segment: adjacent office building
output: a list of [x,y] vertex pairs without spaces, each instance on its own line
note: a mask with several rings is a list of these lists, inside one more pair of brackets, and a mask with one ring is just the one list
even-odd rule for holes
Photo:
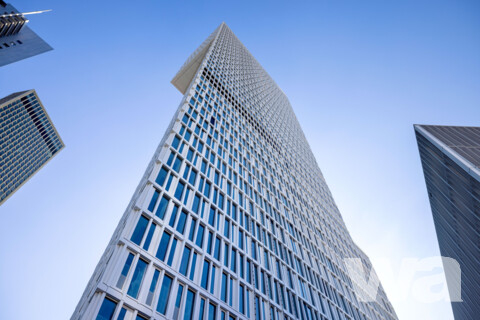
[[14,93],[0,100],[0,205],[18,189],[39,170],[65,146],[34,90],[29,90],[21,92]]
[[286,96],[273,80],[225,24],[221,24],[188,59],[171,82],[184,96],[105,252],[96,268],[71,319],[123,320],[128,319],[227,319],[312,319],[397,319],[382,287],[372,302],[361,302],[344,263],[344,258],[353,257],[360,258],[366,271],[371,269],[371,263],[352,240]]
[[18,12],[12,5],[0,0],[0,67],[12,63],[52,50],[50,46],[27,26],[28,20],[25,14]]
[[[464,302],[452,302],[452,307],[455,319],[477,319],[480,314],[480,184],[480,127],[467,127],[414,125],[418,145],[439,245],[442,256],[454,258],[460,265],[461,271],[461,297]],[[451,294],[458,284],[450,281],[447,275],[447,284]]]

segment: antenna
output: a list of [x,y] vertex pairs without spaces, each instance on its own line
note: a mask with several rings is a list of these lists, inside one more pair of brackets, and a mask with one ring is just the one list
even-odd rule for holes
[[53,10],[49,9],[48,10],[34,11],[33,12],[17,13],[6,14],[0,15],[0,17],[6,17],[22,15],[22,16],[29,15],[38,14],[46,12],[49,12]]

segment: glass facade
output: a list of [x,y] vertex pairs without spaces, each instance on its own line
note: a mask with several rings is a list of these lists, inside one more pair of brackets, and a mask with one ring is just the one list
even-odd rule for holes
[[[461,297],[464,302],[452,302],[452,307],[455,319],[476,319],[480,313],[480,306],[478,302],[480,295],[480,276],[478,272],[480,268],[480,155],[480,127],[461,127],[416,125],[415,130],[431,208],[441,254],[445,257],[453,258],[459,263],[461,271]],[[451,293],[457,285],[447,277],[447,284]],[[449,267],[444,265],[445,272],[449,271]]]
[[65,147],[63,143],[34,90],[21,92],[12,94],[0,100],[0,205],[19,188],[43,166],[47,162]]
[[[310,320],[333,319],[397,319],[381,285],[375,302],[360,303],[342,258],[359,257],[367,270],[371,268],[369,260],[351,239],[286,96],[226,25],[222,24],[190,57],[172,82],[183,93],[184,97],[139,186],[71,319],[87,319],[97,311],[105,295],[154,319],[301,319]],[[102,285],[123,274],[125,262],[129,254],[135,257],[126,275],[125,285],[118,290],[105,292]],[[146,263],[142,282],[137,272],[139,260]],[[127,294],[134,281],[138,295]],[[154,222],[156,226],[150,237],[149,227]],[[160,285],[151,286],[156,276]],[[143,247],[148,238],[149,247]]]

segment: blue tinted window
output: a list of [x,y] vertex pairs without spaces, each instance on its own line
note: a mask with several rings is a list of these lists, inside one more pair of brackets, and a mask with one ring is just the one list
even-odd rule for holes
[[240,285],[239,300],[239,311],[244,314],[245,314],[244,302],[245,298],[244,296],[245,294],[245,289],[243,285]]
[[213,228],[215,225],[215,211],[212,207],[210,210],[210,212],[208,222]]
[[146,302],[147,305],[151,305],[152,301],[156,288],[160,272],[158,271],[160,270],[155,269],[154,275],[152,279],[152,280],[147,297]]
[[170,226],[173,227],[175,223],[178,210],[179,207],[176,205],[174,205],[171,215],[169,223]]
[[154,223],[152,223],[150,227],[149,232],[148,231],[147,237],[143,246],[143,250],[144,249],[148,251],[152,238],[156,228],[156,224]]
[[246,301],[247,313],[247,317],[250,318],[250,307],[249,300],[250,302],[249,295],[249,290],[246,290]]
[[204,228],[205,230],[204,226],[200,224],[198,229],[196,241],[196,245],[202,248],[203,244]]
[[259,299],[256,295],[255,298],[255,307],[256,313],[255,311],[256,316],[256,320],[261,320],[261,316],[260,307]]
[[111,320],[113,317],[114,312],[117,305],[117,303],[107,298],[105,298],[100,309],[98,314],[96,318],[96,320]]
[[196,174],[197,176],[197,174],[195,170],[192,170],[189,178],[189,183],[194,186],[195,186]]
[[211,183],[207,181],[206,181],[205,185],[204,194],[206,198],[209,198],[210,192]]
[[132,264],[134,257],[135,256],[131,253],[129,253],[129,254],[126,261],[121,273],[121,274],[117,283],[117,287],[121,289],[122,288]]
[[178,286],[176,302],[175,301],[174,318],[176,319],[179,312],[184,286],[180,284]]
[[212,203],[217,204],[217,195],[218,191],[215,187],[213,194],[213,196]]
[[231,261],[231,267],[230,267],[233,272],[236,272],[236,250],[234,249],[232,250]]
[[244,248],[243,243],[244,242],[243,239],[243,231],[241,230],[239,230],[239,235],[238,240],[239,248],[242,249]]
[[180,215],[180,217],[177,226],[176,230],[181,233],[183,234],[185,229],[185,225],[188,214],[186,212],[182,211]]
[[200,197],[197,195],[195,195],[192,207],[192,211],[198,214],[199,207],[200,201]]
[[181,200],[183,192],[185,185],[183,182],[179,181],[178,185],[177,186],[177,190],[176,188],[175,194],[174,196],[179,200]]
[[137,223],[137,224],[130,240],[139,246],[142,240],[148,224],[148,219],[142,215]]
[[159,260],[164,261],[166,254],[166,253],[171,236],[169,233],[165,232],[164,233],[162,237],[157,251],[156,256]]
[[197,253],[194,252],[191,265],[189,278],[193,281],[195,273],[196,262],[197,258]]
[[185,306],[184,320],[192,320],[193,318],[193,311],[195,299],[195,294],[193,291],[189,290],[188,289],[187,296]]
[[191,169],[190,165],[187,164],[184,171],[183,178],[186,179],[187,179],[190,168]]
[[220,248],[221,242],[220,238],[216,237],[215,246],[214,257],[219,261],[220,252]]
[[175,136],[172,142],[172,147],[176,149],[177,149],[179,144],[180,140],[177,136]]
[[239,263],[240,277],[243,278],[244,278],[244,258],[240,253],[239,258]]
[[233,302],[233,278],[230,277],[230,281],[229,288],[230,286],[229,301],[229,305],[232,306]]
[[216,269],[214,265],[212,263],[211,277],[210,275],[211,280],[210,287],[210,293],[214,294],[215,282],[215,275]]
[[219,193],[219,195],[218,206],[221,207],[219,208],[223,210],[224,201],[224,197],[222,193]]
[[201,212],[200,215],[202,219],[204,217],[204,213],[206,204],[206,202],[204,199],[202,202]]
[[209,306],[209,311],[208,320],[215,320],[216,318],[216,306],[210,303]]
[[178,174],[182,163],[182,160],[181,159],[177,157],[175,160],[174,164],[172,168],[173,168]]
[[207,243],[207,249],[206,249],[208,254],[211,254],[212,244],[213,239],[212,241],[213,236],[212,232],[209,232]]
[[157,216],[161,219],[163,219],[165,215],[165,214],[169,201],[167,198],[163,197],[162,198],[158,207],[155,214]]
[[175,256],[175,251],[177,243],[177,239],[175,237],[172,242],[172,243],[168,260],[167,264],[170,266],[172,265],[174,254]]
[[221,299],[225,302],[227,302],[227,275],[224,273],[222,273],[222,280],[221,295]]
[[170,175],[168,179],[168,181],[165,187],[166,191],[169,191],[173,178],[173,175]]
[[132,278],[127,294],[135,298],[137,298],[140,287],[143,280],[143,277],[146,269],[148,265],[144,260],[140,259],[139,259]]
[[184,199],[184,205],[186,205],[188,201],[189,195],[189,193],[191,189],[189,188],[187,188],[186,191]]
[[156,204],[157,200],[159,196],[159,191],[155,190],[149,205],[148,208],[149,211],[153,212],[153,210]]
[[235,221],[237,218],[237,208],[235,204],[232,204],[232,216]]
[[159,173],[155,181],[158,185],[163,186],[164,183],[167,176],[168,172],[163,166]]
[[157,311],[162,314],[165,314],[169,296],[170,294],[171,286],[173,279],[167,275],[165,275],[163,281],[161,289],[157,306]]
[[173,152],[171,152],[169,157],[167,161],[167,165],[170,166],[171,166],[172,163],[175,155]]
[[188,263],[190,258],[191,250],[190,248],[186,247],[185,246],[184,250],[180,266],[179,272],[184,275],[186,276],[187,275]]
[[202,274],[201,285],[204,289],[207,289],[208,281],[208,276],[210,263],[206,260],[204,262]]
[[230,223],[228,219],[225,219],[224,228],[224,236],[229,239],[230,231]]
[[197,221],[196,219],[192,219],[191,222],[189,236],[189,240],[192,241],[193,241],[195,231],[196,227],[196,223]]
[[184,137],[187,142],[189,141],[191,136],[191,133],[188,129],[187,132],[186,132]]
[[203,299],[201,299],[199,313],[199,320],[203,320],[204,318],[204,314],[205,300]]
[[193,149],[189,149],[187,155],[187,160],[192,161],[193,157],[194,151]]
[[227,268],[228,267],[229,253],[229,247],[227,243],[225,243],[224,246],[224,264]]
[[124,308],[122,308],[117,319],[118,320],[124,320],[125,318],[125,314],[126,316],[127,310]]

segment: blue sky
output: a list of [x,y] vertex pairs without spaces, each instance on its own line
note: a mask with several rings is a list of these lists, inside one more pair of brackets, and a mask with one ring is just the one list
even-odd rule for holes
[[[438,247],[412,125],[416,123],[478,126],[480,117],[480,2],[467,0],[339,1],[294,2],[290,1],[31,1],[13,2],[19,11],[54,9],[49,13],[31,17],[30,27],[54,47],[54,51],[0,68],[0,95],[35,88],[67,147],[0,208],[0,319],[66,319],[70,317],[133,192],[180,101],[181,95],[169,82],[188,56],[224,20],[287,94],[354,240],[372,258],[388,258],[396,271],[404,258],[425,258],[439,254]],[[448,302],[421,303],[411,298],[393,303],[400,319],[453,319]],[[382,278],[388,295],[396,295],[395,279]]]

